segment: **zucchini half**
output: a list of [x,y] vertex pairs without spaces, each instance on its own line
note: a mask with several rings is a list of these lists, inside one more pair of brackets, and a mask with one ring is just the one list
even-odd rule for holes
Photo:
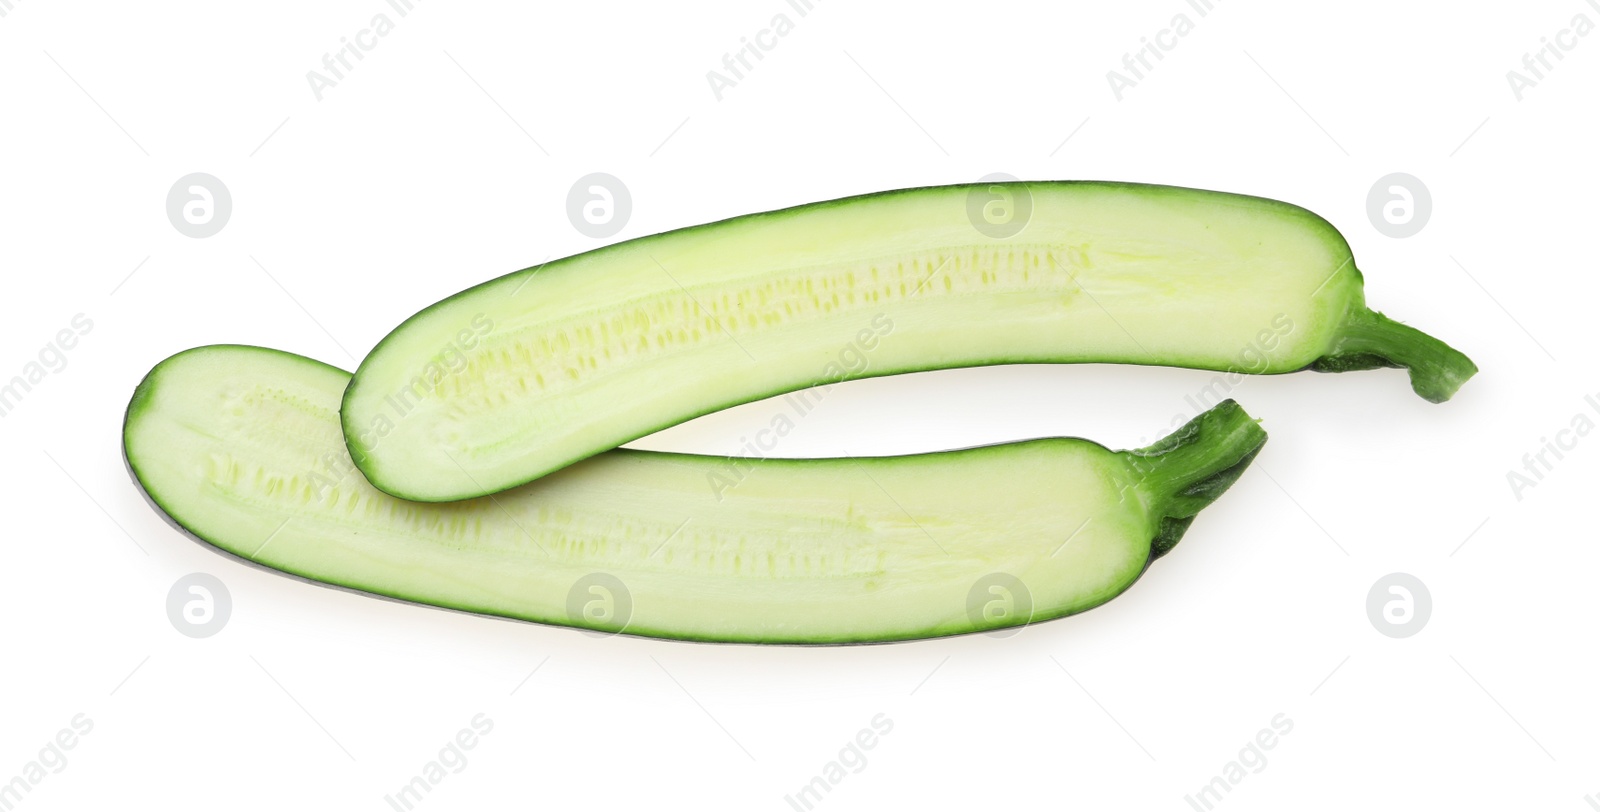
[[352,457],[375,488],[416,501],[448,501],[498,492],[695,416],[768,396],[852,378],[989,364],[1103,362],[1162,365],[1250,373],[1409,367],[1413,389],[1432,402],[1447,400],[1477,369],[1468,358],[1437,340],[1368,309],[1349,245],[1331,224],[1305,209],[1274,200],[1181,188],[1094,182],[1017,183],[900,190],[757,214],[624,242],[503,276],[432,305],[395,328],[362,362],[343,399],[343,429]]
[[263,348],[224,345],[191,349],[159,363],[138,386],[127,411],[123,450],[133,476],[152,503],[182,529],[223,551],[278,571],[335,586],[450,609],[611,632],[700,641],[811,644],[894,641],[1009,628],[1089,610],[1121,593],[1179,540],[1197,512],[1234,482],[1265,441],[1265,432],[1232,401],[1216,406],[1149,449],[1116,452],[1082,439],[1046,439],[903,457],[749,461],[737,467],[738,487],[717,489],[731,462],[722,457],[612,450],[506,493],[456,503],[428,504],[400,500],[373,489],[350,462],[337,413],[349,374],[310,359]]

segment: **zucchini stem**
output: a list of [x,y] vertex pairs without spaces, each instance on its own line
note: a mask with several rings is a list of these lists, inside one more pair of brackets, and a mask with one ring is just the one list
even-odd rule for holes
[[1158,531],[1151,544],[1151,561],[1165,554],[1177,544],[1197,513],[1216,499],[1234,483],[1266,442],[1267,434],[1240,405],[1229,399],[1194,418],[1167,437],[1146,448],[1124,451],[1138,478],[1137,488],[1149,499],[1156,515],[1160,516]]
[[1479,370],[1468,357],[1438,339],[1365,308],[1360,308],[1352,313],[1339,333],[1330,352],[1312,363],[1308,368],[1321,372],[1342,372],[1384,367],[1408,369],[1413,391],[1428,401],[1438,403],[1448,399]]

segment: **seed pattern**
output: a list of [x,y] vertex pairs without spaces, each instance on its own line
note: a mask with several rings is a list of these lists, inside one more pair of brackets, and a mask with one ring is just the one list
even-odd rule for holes
[[[221,413],[230,416],[229,431],[250,440],[237,448],[215,445],[204,457],[196,481],[253,512],[271,514],[288,504],[322,509],[297,511],[295,524],[282,532],[315,536],[358,532],[392,538],[411,538],[479,554],[522,559],[547,557],[558,564],[577,561],[590,568],[734,578],[752,576],[780,579],[878,578],[906,565],[905,555],[937,554],[922,534],[924,529],[889,504],[854,506],[836,519],[819,519],[812,505],[796,503],[791,513],[773,513],[769,502],[761,516],[729,521],[739,508],[728,503],[715,506],[716,515],[687,522],[656,509],[620,512],[616,505],[629,503],[626,486],[619,486],[614,499],[578,501],[562,496],[560,481],[526,487],[553,489],[550,500],[525,499],[514,491],[495,497],[427,505],[396,499],[373,489],[348,461],[332,409],[278,388],[257,386],[226,393]],[[704,498],[706,472],[724,462],[719,458],[698,462],[655,463],[682,467],[686,506]],[[899,536],[906,544],[885,543]]]
[[1018,245],[999,247],[956,246],[909,256],[863,260],[855,263],[793,269],[751,277],[735,287],[718,283],[713,292],[690,287],[686,294],[664,273],[655,292],[599,314],[588,313],[523,329],[490,334],[459,371],[433,381],[429,397],[445,396],[466,415],[494,406],[492,399],[509,391],[537,396],[563,391],[609,373],[711,345],[727,345],[757,332],[783,329],[784,325],[860,311],[863,324],[875,313],[923,298],[1054,291],[1068,297],[1078,290],[1075,273],[1092,266],[1088,246]]

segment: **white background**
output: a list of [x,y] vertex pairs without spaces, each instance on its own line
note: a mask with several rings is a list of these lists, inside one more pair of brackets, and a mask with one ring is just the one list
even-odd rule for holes
[[[1295,727],[1218,806],[1230,809],[1587,809],[1584,793],[1600,793],[1595,634],[1600,543],[1592,519],[1600,438],[1583,438],[1536,487],[1514,496],[1506,475],[1581,412],[1600,385],[1594,362],[1597,35],[1587,36],[1517,101],[1505,74],[1590,7],[1580,0],[1541,0],[1480,14],[1455,4],[1222,2],[1203,18],[1183,2],[980,4],[935,14],[925,4],[826,0],[802,19],[781,1],[560,5],[425,1],[401,19],[380,0],[96,3],[14,0],[0,23],[0,379],[16,374],[79,312],[94,328],[0,424],[5,526],[0,551],[0,782],[10,780],[78,712],[95,726],[17,808],[378,809],[479,712],[495,726],[423,808],[779,809],[880,712],[895,725],[819,809],[1010,808],[1179,809],[1280,712]],[[174,532],[139,499],[119,460],[120,415],[134,385],[153,363],[182,348],[221,341],[275,346],[349,367],[394,325],[420,307],[488,277],[597,246],[568,222],[567,189],[595,170],[623,178],[635,205],[620,238],[847,194],[1010,175],[1157,182],[1252,193],[1294,202],[1325,215],[1350,238],[1374,307],[1451,341],[1484,370],[1447,405],[1424,403],[1396,370],[1250,379],[1232,391],[1273,436],[1255,465],[1132,590],[1103,608],[1015,635],[822,650],[696,645],[586,635],[375,600],[252,570]],[[1160,437],[1211,373],[1131,367],[1005,367],[861,381],[836,389],[776,454],[900,453],[1050,435],[1080,435],[1122,448]],[[1385,238],[1368,220],[1365,197],[1378,177],[1397,170],[1420,177],[1433,192],[1432,221],[1410,239]],[[191,571],[217,575],[234,598],[228,627],[205,641],[178,635],[164,611],[168,587]],[[232,190],[232,220],[208,240],[181,236],[164,213],[168,188],[188,172],[211,172]],[[1368,588],[1397,570],[1418,576],[1432,593],[1433,619],[1409,640],[1380,636],[1365,614]],[[759,402],[645,439],[638,447],[728,453],[781,407]],[[795,18],[793,31],[718,102],[705,75],[781,11]],[[305,75],[382,11],[396,28],[318,102]],[[1119,102],[1105,75],[1183,11],[1196,26]]]

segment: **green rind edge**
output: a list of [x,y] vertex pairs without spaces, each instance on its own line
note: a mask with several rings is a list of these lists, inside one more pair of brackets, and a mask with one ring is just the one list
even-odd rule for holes
[[[375,488],[398,498],[425,503],[450,502],[487,496],[515,488],[608,449],[570,458],[518,481],[503,486],[453,493],[446,497],[424,496],[391,486],[371,458],[358,446],[361,427],[352,425],[349,405],[359,385],[368,361],[407,326],[443,306],[520,274],[538,272],[546,274],[562,270],[563,264],[579,256],[593,256],[684,231],[710,229],[745,220],[782,216],[888,197],[963,188],[972,184],[952,184],[902,188],[849,196],[734,217],[638,237],[514,271],[477,284],[438,301],[412,314],[382,338],[359,364],[341,399],[341,428],[352,462]],[[1173,195],[1212,195],[1262,204],[1311,219],[1330,236],[1338,240],[1348,255],[1349,246],[1335,226],[1315,212],[1285,201],[1245,194],[1170,185],[1118,181],[1078,180],[1020,181],[1010,182],[1031,187],[1089,186]],[[685,417],[673,418],[621,442],[630,442],[688,421],[729,408],[808,388],[788,386],[767,392],[710,405]],[[961,368],[1044,362],[1039,359],[999,358],[966,365]],[[865,377],[885,377],[952,368],[936,365],[876,373]],[[1197,365],[1163,364],[1167,367],[1211,371],[1232,371]],[[1353,282],[1359,291],[1363,279],[1352,263]],[[1276,370],[1265,374],[1282,374],[1310,368]],[[1079,363],[1078,359],[1065,358],[1047,363]],[[814,386],[838,381],[818,381]]]
[[[235,561],[260,570],[316,586],[397,603],[488,618],[593,634],[725,645],[810,647],[890,644],[1001,632],[1080,614],[1108,603],[1135,585],[1154,560],[1169,551],[1193,519],[1193,513],[1179,520],[1164,514],[1144,567],[1119,588],[1093,605],[1036,614],[1012,624],[947,631],[934,630],[868,638],[841,637],[787,640],[776,642],[697,636],[646,628],[629,627],[611,631],[484,611],[459,605],[425,601],[311,577],[289,570],[272,567],[241,556],[194,530],[143,485],[134,455],[128,447],[128,437],[133,421],[145,410],[159,385],[159,377],[169,363],[190,354],[216,350],[244,350],[270,354],[344,374],[349,374],[324,362],[272,348],[238,344],[205,345],[178,352],[155,365],[136,386],[124,416],[122,456],[132,484],[165,521],[182,534]],[[1232,400],[1223,402],[1149,448],[1121,454],[1177,460],[1186,456],[1182,451],[1217,442],[1216,432],[1199,430],[1236,410],[1243,413]],[[1191,483],[1191,490],[1215,489],[1205,500],[1206,504],[1222,493],[1253,456],[1253,452],[1235,462],[1233,467],[1202,476]],[[1017,443],[1003,443],[906,455],[912,457],[928,457],[1006,447]],[[1145,490],[1160,500],[1168,496],[1159,492],[1169,480],[1147,476]],[[687,457],[706,456],[668,452],[653,452],[622,449],[618,453]],[[1099,443],[1080,437],[1043,438],[1044,441],[1082,442],[1104,449]],[[801,464],[811,460],[774,459],[762,461],[768,464]],[[1194,511],[1204,506],[1189,502]]]
[[1148,447],[1124,452],[1139,479],[1135,485],[1149,500],[1151,509],[1158,522],[1157,532],[1151,541],[1150,561],[1166,555],[1177,545],[1198,513],[1233,485],[1266,443],[1267,433],[1237,402],[1228,399],[1189,421],[1171,434]]

